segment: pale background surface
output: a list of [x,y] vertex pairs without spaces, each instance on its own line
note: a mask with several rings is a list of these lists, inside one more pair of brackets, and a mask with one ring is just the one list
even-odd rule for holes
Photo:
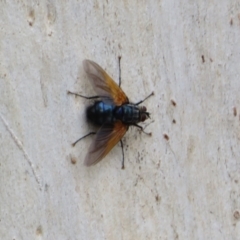
[[[0,239],[7,239],[149,239],[240,239],[240,50],[240,2],[235,0],[186,1],[64,1],[1,1],[0,6],[0,195]],[[90,168],[84,167],[83,162],[91,137],[72,148],[71,143],[92,129],[85,121],[84,110],[89,101],[66,95],[67,90],[76,91],[90,95],[94,93],[82,68],[82,60],[88,58],[97,62],[117,81],[118,77],[118,64],[117,57],[122,55],[122,88],[134,103],[154,90],[156,95],[145,103],[154,121],[146,129],[153,132],[152,138],[141,134],[134,127],[124,136],[125,152],[125,170],[121,170],[121,149],[119,144],[100,164]],[[168,141],[163,137],[164,133],[170,137]],[[171,100],[177,102],[175,107]]]

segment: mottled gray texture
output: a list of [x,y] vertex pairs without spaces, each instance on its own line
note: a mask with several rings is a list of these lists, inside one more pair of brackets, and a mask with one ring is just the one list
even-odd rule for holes
[[[125,239],[240,239],[240,119],[240,4],[236,1],[189,1],[60,1],[0,1],[0,196],[0,239]],[[88,168],[82,164],[92,137],[78,143],[74,148],[70,144],[93,128],[85,122],[84,110],[89,101],[65,94],[67,90],[76,91],[86,95],[95,95],[82,66],[82,60],[86,58],[97,62],[118,82],[118,57],[122,55],[122,88],[133,102],[139,101],[154,90],[155,96],[147,100],[145,104],[154,121],[146,128],[153,133],[152,137],[141,134],[134,127],[123,138],[125,154],[125,170],[121,170],[121,149],[119,143],[104,160],[95,166]]]

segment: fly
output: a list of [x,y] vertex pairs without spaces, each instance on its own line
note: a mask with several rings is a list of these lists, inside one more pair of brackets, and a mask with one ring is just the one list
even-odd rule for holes
[[117,85],[109,75],[96,63],[90,60],[83,60],[83,66],[97,95],[90,97],[68,91],[68,93],[87,99],[96,99],[93,105],[90,105],[86,110],[87,119],[92,123],[98,126],[99,130],[96,132],[91,132],[77,140],[71,145],[75,146],[75,144],[87,136],[95,134],[94,139],[90,146],[84,162],[86,166],[90,166],[96,164],[104,158],[120,140],[123,156],[122,165],[122,169],[124,169],[124,155],[122,139],[130,126],[138,127],[141,131],[151,136],[151,134],[144,131],[142,126],[138,125],[139,122],[142,122],[151,117],[145,106],[138,106],[155,93],[153,92],[144,99],[136,103],[130,103],[128,98],[120,87],[121,83],[121,72],[120,63],[121,57],[119,57],[119,85]]

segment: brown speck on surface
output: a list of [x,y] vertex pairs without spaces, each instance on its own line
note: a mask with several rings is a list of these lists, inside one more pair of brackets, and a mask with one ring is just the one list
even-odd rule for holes
[[236,107],[233,107],[233,114],[236,118],[237,114],[237,110]]
[[42,235],[43,231],[42,233],[42,227],[40,226],[38,226],[36,230],[36,235]]
[[164,139],[168,141],[169,140],[169,136],[167,134],[163,134],[163,137],[166,138]]
[[158,203],[160,200],[160,199],[159,195],[157,195],[156,194],[155,199]]
[[202,63],[206,62],[205,61],[204,55],[201,56],[202,60]]
[[174,118],[172,121],[173,124],[176,124],[176,120]]
[[236,220],[239,220],[240,218],[240,212],[236,210],[233,215]]
[[32,26],[35,20],[35,13],[33,9],[30,9],[28,16],[28,20],[29,26]]
[[174,107],[177,105],[175,101],[172,99],[171,98],[171,102]]
[[214,59],[210,58],[210,62],[213,62],[213,60]]
[[76,164],[77,161],[75,157],[71,156],[70,155],[71,162],[73,165]]
[[231,17],[230,24],[231,25],[233,25],[233,19]]

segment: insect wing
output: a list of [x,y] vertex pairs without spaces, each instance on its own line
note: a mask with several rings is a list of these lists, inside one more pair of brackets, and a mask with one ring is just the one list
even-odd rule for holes
[[98,64],[92,61],[88,60],[84,60],[83,62],[83,66],[85,71],[88,75],[97,94],[101,97],[104,102],[112,102],[117,106],[119,106],[126,103],[129,103],[128,97],[126,95],[123,91],[113,80]]
[[89,151],[85,159],[85,164],[86,166],[90,166],[95,164],[102,160],[118,142],[119,142],[126,132],[128,128],[129,127],[123,124],[119,121],[113,124],[106,124],[101,127],[97,133],[94,140],[90,146]]

